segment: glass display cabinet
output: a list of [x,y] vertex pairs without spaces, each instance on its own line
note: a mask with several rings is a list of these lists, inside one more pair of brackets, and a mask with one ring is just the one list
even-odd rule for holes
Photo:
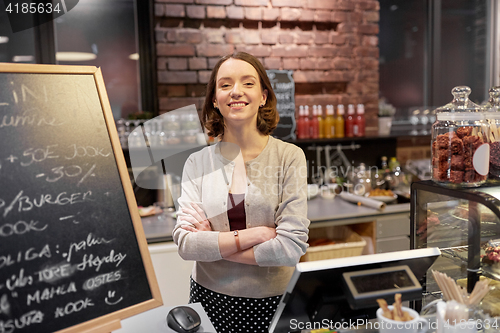
[[410,244],[412,249],[431,247],[439,247],[442,254],[431,267],[427,273],[422,302],[423,306],[441,297],[441,292],[430,271],[435,270],[445,273],[470,292],[478,280],[486,278],[491,279],[490,283],[491,291],[485,298],[482,305],[484,310],[492,316],[500,316],[500,264],[488,258],[487,252],[491,251],[491,247],[500,246],[500,184],[486,184],[476,188],[452,189],[438,185],[431,181],[413,182],[411,190],[411,223]]

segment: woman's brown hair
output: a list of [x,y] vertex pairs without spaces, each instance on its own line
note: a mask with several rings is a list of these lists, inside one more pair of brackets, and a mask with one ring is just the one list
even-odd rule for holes
[[256,70],[259,76],[262,90],[266,89],[268,93],[265,105],[259,108],[257,119],[257,128],[262,135],[269,135],[276,127],[279,120],[279,115],[276,108],[277,100],[271,84],[266,72],[260,61],[252,55],[245,52],[236,52],[222,57],[217,63],[213,69],[207,86],[206,95],[202,111],[202,121],[203,125],[207,130],[209,136],[216,137],[224,133],[224,120],[222,114],[213,106],[217,75],[220,67],[225,61],[231,58],[245,61],[253,66]]

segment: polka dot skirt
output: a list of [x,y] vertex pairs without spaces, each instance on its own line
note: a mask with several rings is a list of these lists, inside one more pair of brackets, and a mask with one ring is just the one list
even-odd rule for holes
[[212,323],[218,333],[267,333],[270,322],[278,306],[281,296],[277,296],[264,298],[256,298],[234,297],[218,293],[205,288],[197,283],[191,278],[189,303],[196,303],[200,302]]

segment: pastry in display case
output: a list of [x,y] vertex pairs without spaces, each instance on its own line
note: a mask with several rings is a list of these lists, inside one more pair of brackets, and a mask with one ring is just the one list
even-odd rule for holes
[[500,184],[488,183],[476,188],[452,188],[438,184],[432,181],[421,181],[412,184],[411,203],[411,249],[438,247],[441,251],[441,255],[430,268],[427,273],[423,287],[422,307],[444,297],[431,271],[441,271],[453,279],[470,294],[478,280],[487,280],[490,290],[479,305],[480,309],[491,317],[500,317]]

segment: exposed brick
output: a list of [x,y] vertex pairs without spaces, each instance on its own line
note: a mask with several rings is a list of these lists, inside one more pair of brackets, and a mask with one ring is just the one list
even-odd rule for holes
[[203,39],[203,36],[201,31],[197,29],[183,29],[179,28],[175,30],[175,41],[183,43],[196,44],[201,43]]
[[348,11],[353,11],[355,8],[355,2],[351,0],[341,0],[335,3],[335,9],[343,10]]
[[158,57],[157,60],[157,69],[160,70],[166,70],[167,66],[168,58],[162,57]]
[[274,7],[297,7],[299,8],[303,6],[302,1],[300,0],[271,0],[271,5]]
[[338,47],[336,49],[337,54],[336,55],[340,57],[353,57],[353,50],[352,46],[346,45],[348,46],[344,46]]
[[229,32],[225,32],[224,38],[225,38],[226,43],[231,44],[239,44],[243,42],[241,36],[240,32],[228,31]]
[[195,3],[199,4],[214,5],[231,5],[233,2],[233,0],[195,0]]
[[211,71],[201,70],[199,71],[198,72],[198,82],[203,84],[207,84],[209,81],[211,73]]
[[332,68],[332,58],[318,58],[316,62],[316,68],[318,69],[331,70]]
[[157,27],[156,29],[155,27],[155,41],[158,43],[162,43],[167,42],[166,30]]
[[243,19],[244,17],[244,12],[243,7],[242,7],[231,5],[232,6],[227,6],[226,9],[227,18],[232,19]]
[[350,12],[346,14],[348,15],[348,21],[351,23],[359,24],[363,23],[363,13],[361,12]]
[[314,58],[301,58],[300,61],[300,68],[301,70],[305,70],[316,69],[316,59]]
[[203,31],[203,32],[206,42],[211,43],[220,44],[224,44],[225,42],[224,35],[224,31],[217,29],[207,29]]
[[188,61],[188,65],[190,70],[196,70],[203,69],[207,69],[207,58],[201,57],[196,57],[192,58],[189,58]]
[[260,44],[261,41],[260,34],[257,30],[247,30],[243,32],[242,36],[244,43],[252,45],[253,44]]
[[159,97],[171,97],[186,96],[186,94],[187,90],[185,85],[159,85],[158,88],[158,93]]
[[262,8],[262,19],[266,21],[277,21],[280,16],[280,12],[279,8]]
[[187,5],[189,6],[186,6],[187,17],[191,18],[200,19],[204,19],[205,17],[205,6]]
[[377,11],[367,11],[369,12],[364,12],[363,17],[365,21],[370,22],[379,22],[380,18],[379,12]]
[[336,9],[337,3],[337,1],[325,0],[306,0],[306,4],[307,8],[316,9]]
[[186,70],[188,69],[187,64],[187,59],[185,58],[180,58],[174,57],[176,58],[168,58],[168,70],[172,71],[173,70]]
[[336,71],[323,71],[313,70],[311,71],[299,70],[294,72],[294,78],[295,82],[301,83],[318,82],[345,82],[344,76],[343,76],[342,72]]
[[165,111],[174,110],[186,106],[190,105],[195,104],[197,109],[201,109],[204,101],[204,97],[163,97],[159,99],[159,106],[160,110]]
[[210,69],[210,70],[214,68],[216,64],[220,59],[220,57],[216,57],[214,58],[208,58],[208,69]]
[[378,44],[378,37],[376,36],[364,36],[363,35],[361,44],[364,46],[377,46]]
[[261,8],[257,7],[245,7],[244,9],[245,17],[246,19],[253,20],[261,20],[262,18],[262,12]]
[[194,45],[188,44],[184,44],[158,43],[157,46],[157,55],[160,56],[194,56],[195,54],[195,49]]
[[161,83],[172,84],[195,83],[197,82],[197,73],[194,71],[158,71],[158,82]]
[[313,37],[313,33],[309,32],[300,32],[298,33],[297,34],[297,44],[309,44],[313,41],[314,35]]
[[379,62],[377,58],[372,58],[368,57],[366,58],[362,58],[361,61],[361,67],[362,69],[366,69],[375,70],[379,68]]
[[278,40],[279,32],[276,30],[271,30],[273,31],[266,30],[268,31],[262,31],[261,34],[261,38],[262,44],[266,44],[271,45],[277,44]]
[[210,57],[223,56],[227,54],[233,53],[234,49],[234,46],[229,44],[198,44],[200,45],[196,45],[196,50],[197,56],[202,57]]
[[357,27],[355,24],[343,22],[337,26],[337,32],[342,33],[352,33],[357,31]]
[[313,33],[314,37],[314,43],[317,44],[328,44],[330,41],[330,36],[329,32],[323,31],[317,31]]
[[177,40],[177,30],[172,28],[168,28],[167,30],[166,28],[166,37],[168,42],[176,42]]
[[332,64],[333,69],[341,70],[346,69],[351,69],[352,67],[352,61],[350,58],[336,57],[337,58],[333,59]]
[[308,52],[308,47],[306,46],[284,45],[274,45],[276,46],[272,46],[272,56],[279,57],[306,57]]
[[279,35],[279,43],[284,44],[292,44],[294,41],[294,37],[293,33],[289,32],[281,32]]
[[290,70],[300,69],[300,65],[299,58],[283,58],[283,69]]
[[264,65],[266,69],[280,69],[281,67],[281,58],[277,57],[268,57],[264,58]]
[[207,18],[217,18],[222,19],[226,18],[226,8],[223,6],[207,6],[206,9]]
[[307,49],[309,50],[308,55],[314,57],[333,57],[337,55],[337,47],[331,46],[313,46]]
[[346,40],[345,36],[344,35],[340,35],[335,32],[334,32],[330,34],[330,43],[333,44],[340,45],[345,44]]
[[321,10],[316,10],[314,14],[314,21],[317,22],[327,22],[331,21],[331,11]]
[[166,3],[194,3],[194,0],[155,0],[155,2]]
[[313,10],[302,9],[301,11],[301,15],[299,19],[299,21],[307,22],[311,22],[314,21],[314,15],[315,11]]
[[379,32],[379,25],[377,24],[360,24],[358,28],[358,32],[362,34],[378,34]]
[[237,45],[236,48],[237,51],[241,51],[249,53],[255,56],[256,57],[266,57],[271,56],[271,46],[257,45],[253,46],[241,45]]
[[360,1],[356,6],[356,8],[363,11],[367,11],[369,10],[374,11],[378,11],[380,8],[379,1],[370,0],[366,0],[364,1]]
[[165,6],[163,4],[159,4],[155,3],[154,10],[154,12],[155,16],[159,16],[159,17],[164,15],[165,11]]
[[293,8],[284,7],[280,9],[281,13],[281,15],[280,16],[282,21],[298,21],[301,15],[301,10],[294,8]]
[[247,7],[255,6],[253,7],[263,6],[267,6],[268,2],[268,0],[234,0],[235,5],[239,5]]
[[379,49],[376,47],[360,46],[362,47],[355,47],[353,51],[355,55],[361,56],[364,57],[371,57],[378,58],[379,56]]
[[344,22],[348,21],[349,15],[348,13],[340,11],[332,11],[331,14],[330,20],[333,22]]
[[164,15],[170,17],[184,17],[186,13],[185,12],[185,6],[183,5],[172,4],[168,4],[166,5],[165,6],[165,11]]

